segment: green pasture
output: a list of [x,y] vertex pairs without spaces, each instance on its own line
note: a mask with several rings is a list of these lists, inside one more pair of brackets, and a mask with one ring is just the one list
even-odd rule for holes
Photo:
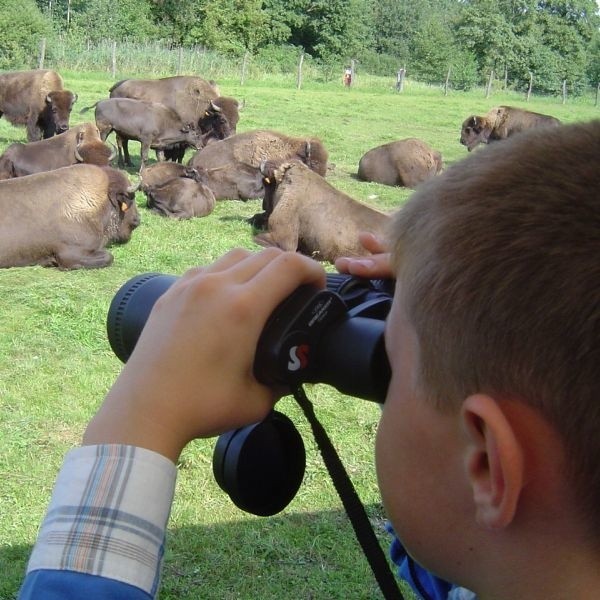
[[[220,201],[211,216],[179,223],[148,213],[141,193],[137,196],[142,222],[127,245],[113,247],[114,265],[100,270],[65,272],[37,267],[3,269],[0,278],[0,600],[14,599],[64,453],[78,443],[85,426],[121,367],[106,340],[105,321],[109,303],[122,282],[139,273],[153,271],[178,274],[195,265],[208,263],[235,246],[256,249],[246,218],[260,210],[261,201]],[[285,397],[278,407],[293,419],[303,434],[307,449],[307,471],[301,490],[286,510],[273,518],[259,518],[240,512],[214,482],[211,467],[213,440],[196,441],[185,450],[179,465],[179,479],[170,524],[161,598],[174,600],[223,599],[368,599],[381,597],[304,420],[293,399]],[[496,93],[486,100],[482,91],[444,95],[442,90],[408,82],[402,95],[395,92],[391,81],[359,78],[355,87],[347,90],[339,84],[308,84],[297,91],[294,79],[274,78],[270,81],[219,81],[223,93],[245,101],[238,131],[269,127],[293,135],[316,135],[322,139],[330,154],[329,182],[356,198],[387,211],[397,209],[409,195],[409,190],[359,182],[355,177],[358,160],[370,148],[399,138],[419,137],[441,152],[447,166],[468,154],[458,141],[461,121],[469,114],[484,112],[496,104],[512,104],[559,117],[567,123],[600,117],[592,97],[562,103],[558,98],[536,98],[527,103],[521,95]],[[306,390],[340,454],[386,550],[388,542],[374,470],[373,446],[379,412],[377,405],[347,397],[324,385],[311,385]],[[80,95],[72,115],[72,124],[84,121],[79,109],[107,96],[112,79],[106,74],[64,72],[65,85]],[[0,119],[0,152],[11,142],[25,139],[25,132]],[[128,171],[135,182],[140,144],[130,144],[136,167]],[[136,75],[122,72],[119,78]]]

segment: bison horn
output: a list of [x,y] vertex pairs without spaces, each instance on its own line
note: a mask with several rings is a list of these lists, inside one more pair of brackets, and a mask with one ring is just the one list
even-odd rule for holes
[[110,162],[116,157],[117,153],[117,149],[115,145],[111,142],[109,142],[109,143],[112,148],[111,154],[110,155],[108,159],[108,162]]
[[311,153],[311,142],[309,141],[307,141],[305,147],[305,154],[307,159],[310,159]]
[[136,183],[137,184],[132,185],[127,188],[127,193],[134,193],[138,191],[140,187],[141,183],[141,180]]
[[85,162],[83,158],[80,154],[79,152],[79,148],[80,144],[78,143],[75,148],[74,150],[74,154],[77,161],[81,163]]
[[221,108],[217,105],[216,105],[211,99],[210,104],[211,109],[215,111],[216,112],[221,112]]

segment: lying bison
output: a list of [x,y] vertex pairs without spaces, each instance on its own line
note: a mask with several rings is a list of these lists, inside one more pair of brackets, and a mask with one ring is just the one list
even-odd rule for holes
[[4,115],[13,125],[25,125],[27,130],[27,141],[34,141],[48,138],[69,128],[70,115],[73,105],[77,99],[77,95],[70,91],[64,89],[62,77],[53,70],[33,70],[25,71],[11,72],[0,74],[0,116]]
[[367,231],[383,237],[390,220],[389,215],[359,202],[330,185],[323,177],[298,161],[284,161],[279,163],[269,163],[265,169],[266,191],[264,205],[265,213],[254,220],[255,224],[266,223],[267,231],[256,235],[254,240],[262,246],[275,246],[288,251],[299,251],[316,259],[333,262],[340,256],[358,256],[368,254],[359,242],[359,232]]
[[460,143],[466,146],[469,152],[473,150],[480,143],[486,144],[496,141],[505,139],[524,130],[541,127],[556,126],[560,125],[561,121],[555,117],[509,106],[499,106],[491,109],[485,116],[470,116],[463,123],[461,129]]
[[141,168],[147,161],[150,148],[160,151],[171,147],[176,144],[184,144],[197,149],[203,146],[202,134],[193,123],[184,123],[175,111],[160,103],[122,98],[115,98],[98,101],[95,106],[95,115],[96,123],[103,142],[112,131],[116,133],[118,153],[118,166],[132,166],[126,141],[131,140],[139,141],[141,145]]
[[264,197],[265,191],[260,166],[262,162],[270,160],[300,160],[319,175],[326,176],[328,153],[320,140],[316,138],[295,138],[272,130],[254,130],[232,136],[223,140],[211,143],[195,154],[189,162],[189,166],[207,171],[209,187],[213,190],[217,199],[240,199],[244,200]]
[[112,243],[125,243],[130,239],[132,231],[139,223],[139,217],[134,198],[134,193],[125,174],[115,169],[81,164],[0,182],[0,267],[8,267],[34,265],[55,266],[61,269],[94,268],[105,267],[112,263],[113,257],[104,247]]
[[365,153],[360,160],[358,168],[358,177],[363,180],[394,186],[405,186],[413,189],[420,183],[434,176],[442,170],[442,158],[440,153],[432,149],[422,140],[415,138],[410,138],[388,143],[374,148]]
[[34,142],[11,144],[0,157],[0,179],[23,176],[44,171],[48,171],[79,163],[86,163],[107,166],[114,156],[114,152],[101,141],[99,131],[94,123],[82,123],[54,137]]
[[180,219],[186,219],[206,216],[214,210],[215,204],[215,197],[213,192],[206,184],[206,173],[177,163],[167,162],[159,162],[145,169],[140,174],[140,188],[146,195],[148,208],[162,216]]

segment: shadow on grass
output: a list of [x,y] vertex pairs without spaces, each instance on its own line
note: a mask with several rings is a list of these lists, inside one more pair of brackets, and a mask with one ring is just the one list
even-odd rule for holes
[[[260,600],[323,600],[360,598],[377,600],[382,597],[367,561],[355,537],[347,516],[342,509],[310,513],[286,513],[267,518],[243,516],[243,521],[169,528],[160,596],[161,600],[235,599]],[[29,545],[4,546],[0,547],[0,599],[7,600],[16,598],[31,549]],[[386,555],[390,538],[384,530],[381,505],[374,504],[366,507]]]

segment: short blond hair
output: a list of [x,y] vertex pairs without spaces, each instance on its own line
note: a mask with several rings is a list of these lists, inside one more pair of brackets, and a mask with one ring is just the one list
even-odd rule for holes
[[600,212],[600,121],[528,131],[478,151],[420,187],[395,217],[392,236],[393,258],[400,282],[400,297],[420,343],[420,383],[423,391],[442,408],[456,405],[470,393],[481,392],[519,399],[539,410],[564,439],[574,486],[599,541],[600,538]]

